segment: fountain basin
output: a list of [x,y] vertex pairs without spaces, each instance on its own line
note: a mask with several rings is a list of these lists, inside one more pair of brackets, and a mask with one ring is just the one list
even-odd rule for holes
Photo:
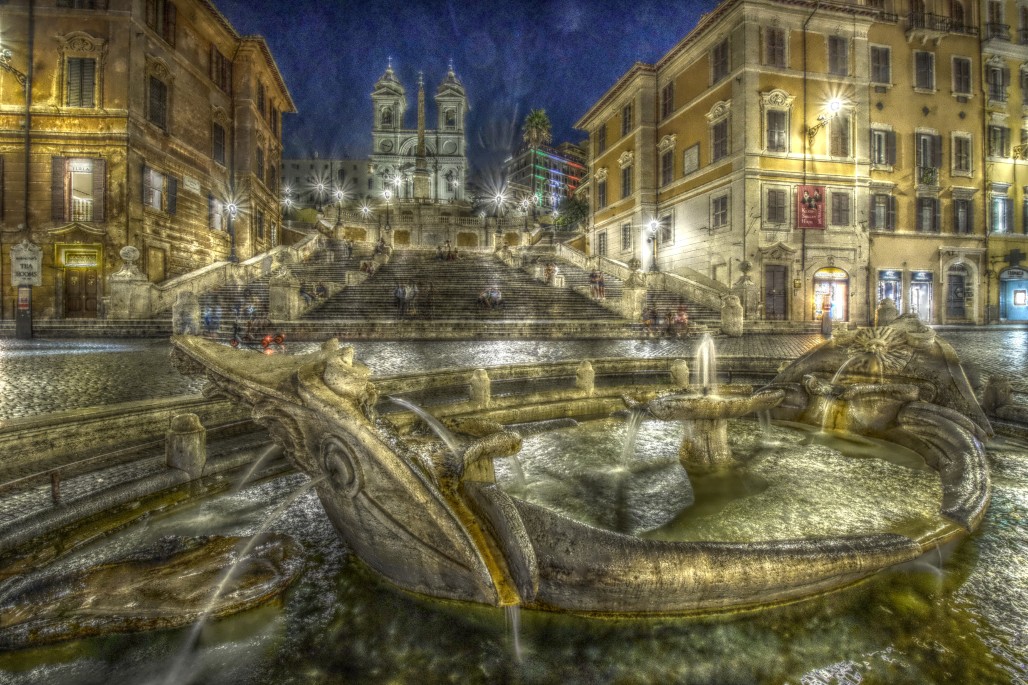
[[[681,542],[643,539],[582,524],[504,492],[491,481],[491,459],[507,458],[516,437],[477,437],[460,450],[445,450],[436,442],[404,435],[373,411],[377,392],[366,369],[334,347],[304,356],[278,358],[273,367],[262,367],[263,356],[190,337],[173,338],[182,369],[205,374],[218,391],[253,407],[255,420],[264,424],[297,466],[315,477],[329,476],[316,487],[324,508],[343,539],[369,567],[403,589],[432,596],[503,605],[515,604],[554,610],[610,614],[679,613],[737,608],[795,599],[846,585],[887,567],[910,560],[976,526],[989,496],[981,444],[968,431],[941,429],[947,444],[935,444],[903,422],[891,427],[896,442],[905,442],[941,471],[951,467],[938,456],[953,450],[967,456],[968,469],[954,469],[944,480],[957,495],[942,512],[955,522],[911,533],[832,536],[743,543],[716,541]],[[535,420],[569,417],[572,391],[564,390],[527,410]],[[513,411],[509,405],[496,411],[466,403],[450,417],[476,416],[485,424]],[[732,408],[779,402],[787,390],[757,393],[749,404],[732,402]],[[577,392],[582,406],[597,407],[603,402],[584,389]],[[953,417],[935,412],[930,425],[951,425]]]

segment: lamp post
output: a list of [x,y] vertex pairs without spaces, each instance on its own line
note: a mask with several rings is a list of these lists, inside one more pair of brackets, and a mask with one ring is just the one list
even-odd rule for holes
[[809,127],[807,132],[808,138],[808,145],[812,144],[817,132],[826,126],[832,118],[838,114],[842,106],[841,100],[834,98],[828,102],[827,110],[818,115],[816,122],[813,126]]
[[341,222],[341,213],[342,203],[345,197],[344,191],[340,189],[336,189],[334,192],[334,196],[336,201],[337,209],[337,219],[335,225],[336,227],[340,226]]
[[387,187],[382,194],[385,201],[386,210],[384,231],[389,234],[391,230],[390,219],[390,202],[392,195],[392,191]]
[[360,208],[360,212],[365,226],[365,240],[367,233],[367,226],[369,217],[371,213],[371,208],[365,201]]
[[235,264],[238,260],[236,252],[236,235],[234,222],[239,210],[237,205],[233,202],[227,204],[228,220],[228,231],[230,239],[230,250],[229,261]]
[[651,264],[650,271],[655,272],[659,271],[657,264],[657,243],[658,233],[661,223],[656,219],[652,219],[648,225],[648,239],[651,243]]

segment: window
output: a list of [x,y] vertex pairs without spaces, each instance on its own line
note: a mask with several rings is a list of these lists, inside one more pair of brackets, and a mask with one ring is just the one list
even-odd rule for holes
[[107,0],[57,0],[57,7],[81,9],[107,9],[108,4]]
[[633,108],[632,103],[627,103],[622,110],[622,130],[621,132],[622,136],[626,135],[632,130],[633,124]]
[[992,200],[992,213],[990,229],[993,233],[1006,233],[1010,230],[1012,214],[1012,200],[1002,195],[993,195]]
[[914,88],[918,90],[934,90],[934,54],[930,52],[915,51],[915,77]]
[[829,36],[828,41],[828,65],[830,74],[842,76],[847,76],[849,71],[848,64],[848,41],[846,38],[837,36]]
[[851,127],[849,114],[840,111],[831,121],[829,140],[830,140],[830,155],[836,157],[850,157],[850,136]]
[[986,37],[989,39],[1009,40],[1009,26],[1003,23],[1003,12],[1002,3],[994,0],[990,0],[987,10],[988,22],[986,28]]
[[176,6],[169,0],[147,0],[147,25],[169,44],[175,46]]
[[263,209],[257,209],[254,218],[256,237],[263,240],[265,232],[265,215]]
[[1020,74],[1022,101],[1022,106],[1028,106],[1028,71],[1022,70]]
[[786,38],[784,29],[772,27],[765,29],[765,64],[777,68],[786,68]]
[[937,198],[925,197],[919,197],[916,202],[917,215],[916,218],[916,231],[923,233],[936,233],[939,231],[938,220],[938,210],[939,202]]
[[767,128],[767,150],[771,151],[784,152],[788,150],[787,125],[787,112],[779,110],[768,110],[766,114]]
[[674,82],[669,82],[662,88],[660,104],[661,119],[665,119],[671,115],[674,110]]
[[953,90],[955,94],[961,95],[970,96],[972,87],[971,78],[971,59],[963,57],[953,57]]
[[597,154],[604,152],[606,149],[606,125],[604,124],[598,129],[596,139]]
[[849,226],[851,221],[850,202],[850,197],[847,193],[841,192],[833,192],[831,195],[831,224],[837,226]]
[[660,244],[669,245],[674,242],[674,226],[673,215],[670,213],[665,213],[658,218],[658,237]]
[[873,46],[870,48],[871,66],[871,82],[881,84],[891,84],[891,50],[887,47],[879,47]]
[[456,111],[453,109],[446,109],[444,116],[444,126],[446,130],[456,130]]
[[871,195],[870,204],[870,229],[882,231],[886,230],[891,231],[895,229],[895,200],[893,196],[885,193],[876,193]]
[[767,191],[766,212],[766,222],[773,224],[785,224],[787,219],[786,212],[786,191],[782,189],[770,189]]
[[262,82],[258,81],[256,90],[257,92],[257,108],[262,117],[266,115],[266,93],[265,88]]
[[148,121],[166,131],[168,127],[168,85],[152,74],[149,78],[149,82],[147,115]]
[[95,104],[95,82],[96,60],[91,58],[68,58],[66,62],[66,106],[71,107],[93,108]]
[[225,207],[223,202],[212,195],[208,195],[209,215],[209,229],[215,231],[219,231],[223,229],[223,222]]
[[273,191],[277,191],[277,170],[276,165],[272,164],[268,166],[267,173],[267,179],[266,184],[269,189]]
[[995,126],[988,126],[989,136],[989,156],[996,157],[1010,157],[1009,142],[1009,130],[1007,127]]
[[972,202],[968,199],[955,199],[953,202],[953,232],[959,234],[971,234],[973,225],[972,216]]
[[[942,167],[943,153],[943,137],[926,133],[915,133],[914,138],[914,152],[916,157],[915,162],[919,172],[926,169],[938,169]],[[917,183],[933,183],[939,179],[928,180],[918,177]]]
[[225,129],[220,123],[213,123],[212,128],[212,157],[217,164],[225,165],[225,149],[226,145],[225,134]]
[[895,165],[896,154],[895,135],[893,131],[878,129],[871,129],[870,135],[871,159],[872,166],[891,166]]
[[972,169],[971,164],[972,157],[971,148],[971,137],[963,135],[955,135],[952,142],[953,156],[953,172],[970,173]]
[[173,177],[163,174],[152,168],[144,166],[143,177],[143,202],[144,206],[158,211],[162,211],[172,215],[176,213],[177,201],[177,179]]
[[728,201],[729,199],[727,195],[722,196],[711,199],[711,224],[714,229],[728,227]]
[[91,222],[105,222],[106,161],[102,159],[52,157],[51,213],[53,221],[58,222],[70,221]]
[[220,52],[216,46],[212,44],[210,51],[210,78],[218,88],[224,92],[229,93],[231,88],[232,72],[232,63]]
[[996,102],[1006,102],[1010,76],[1009,71],[1006,67],[994,65],[987,67],[986,74],[989,100]]
[[607,206],[607,183],[606,179],[597,181],[597,208],[601,209]]
[[621,251],[623,252],[631,250],[632,246],[632,227],[631,223],[625,223],[621,225]]
[[712,84],[716,83],[727,77],[730,72],[730,56],[728,39],[721,42],[714,47],[711,52],[711,64]]
[[393,126],[393,111],[391,107],[387,106],[382,108],[381,112],[381,116],[380,125],[384,128]]
[[596,233],[596,255],[603,257],[607,256],[608,249],[607,248],[607,235],[606,231]]
[[673,179],[673,162],[674,150],[670,149],[661,154],[661,185],[668,185]]
[[265,182],[265,165],[264,150],[262,146],[257,146],[255,152],[255,174],[261,182]]
[[632,172],[633,168],[632,166],[627,166],[621,170],[621,195],[622,199],[627,198],[631,195],[632,191],[633,176]]
[[729,152],[728,125],[728,120],[727,118],[715,123],[712,127],[712,162],[718,161],[728,156]]

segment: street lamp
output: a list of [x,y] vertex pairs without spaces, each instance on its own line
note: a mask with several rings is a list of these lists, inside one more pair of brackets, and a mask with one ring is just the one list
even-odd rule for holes
[[655,272],[659,271],[657,264],[657,246],[658,232],[662,223],[655,218],[648,223],[648,239],[651,243],[651,252],[652,258],[650,271]]
[[326,188],[326,184],[320,181],[315,185],[315,189],[317,194],[316,211],[320,212],[322,207],[322,203],[324,195]]
[[237,204],[233,202],[227,204],[228,220],[228,231],[230,239],[230,250],[229,261],[234,263],[238,261],[236,250],[236,237],[234,221],[239,211]]
[[341,222],[341,211],[342,203],[345,197],[345,192],[341,189],[336,189],[334,192],[334,196],[336,201],[337,207],[337,218],[335,226],[338,227]]
[[392,196],[392,191],[388,188],[383,190],[382,194],[385,201],[386,209],[385,231],[387,232],[391,231],[389,208],[390,210],[390,200]]
[[842,106],[842,102],[838,98],[834,98],[829,101],[826,111],[819,114],[815,124],[809,128],[807,132],[808,138],[808,145],[812,144],[817,132],[826,126],[830,120],[838,114]]

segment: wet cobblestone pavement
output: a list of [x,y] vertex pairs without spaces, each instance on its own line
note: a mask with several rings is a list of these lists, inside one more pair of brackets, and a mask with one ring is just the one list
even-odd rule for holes
[[[170,362],[170,344],[165,340],[120,340],[111,342],[71,340],[0,341],[0,421],[72,409],[199,393],[203,381],[179,375]],[[693,336],[683,339],[503,341],[454,341],[420,342],[354,341],[356,357],[380,376],[431,369],[486,366],[579,358],[691,356],[700,338]],[[992,330],[972,329],[946,331],[939,334],[953,345],[964,362],[1008,377],[1021,389],[1028,388],[1028,330]],[[759,335],[717,339],[718,353],[722,357],[795,358],[824,340],[817,334],[795,335]],[[301,353],[318,348],[316,343],[301,343],[289,347],[289,353]]]

